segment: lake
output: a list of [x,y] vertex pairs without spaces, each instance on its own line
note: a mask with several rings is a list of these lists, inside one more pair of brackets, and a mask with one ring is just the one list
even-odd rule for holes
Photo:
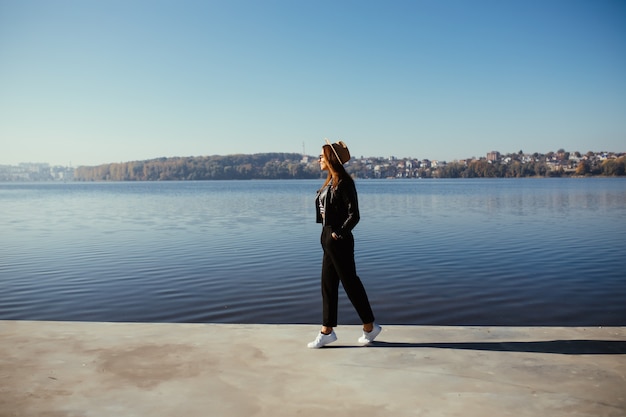
[[[321,267],[320,226],[315,223],[314,197],[321,180],[256,181],[52,183],[0,183],[0,320],[262,323],[321,323],[320,271]],[[613,178],[544,179],[356,180],[362,220],[355,229],[357,271],[364,283],[379,323],[422,325],[591,326],[626,326],[626,179]],[[357,324],[359,319],[341,290],[339,324]]]

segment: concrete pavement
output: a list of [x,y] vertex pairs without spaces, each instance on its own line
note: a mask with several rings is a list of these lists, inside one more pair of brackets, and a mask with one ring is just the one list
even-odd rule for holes
[[359,326],[337,327],[338,342],[316,351],[305,347],[316,335],[318,325],[295,325],[169,324],[0,321],[0,417],[48,417],[217,416],[222,417],[247,416],[458,416],[469,417],[502,416],[594,416],[626,416],[626,327],[594,328],[385,326],[376,343],[364,348],[355,343],[360,334]]

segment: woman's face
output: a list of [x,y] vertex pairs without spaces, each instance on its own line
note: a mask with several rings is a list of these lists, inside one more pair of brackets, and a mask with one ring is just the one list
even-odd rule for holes
[[323,171],[328,170],[328,165],[323,152],[321,155],[320,153],[319,159],[320,169]]

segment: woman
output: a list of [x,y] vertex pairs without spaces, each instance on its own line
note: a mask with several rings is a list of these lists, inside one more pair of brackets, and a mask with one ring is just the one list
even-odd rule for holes
[[322,328],[316,339],[308,344],[308,348],[320,348],[338,339],[333,329],[337,324],[339,281],[343,286],[345,291],[363,323],[363,334],[357,341],[362,344],[370,344],[382,330],[374,321],[374,316],[364,287],[356,272],[354,253],[354,239],[351,231],[360,219],[355,185],[353,180],[347,173],[343,165],[350,159],[350,152],[343,141],[332,144],[327,139],[319,159],[321,170],[329,172],[324,184],[317,193],[316,202],[317,222],[323,224],[321,243],[323,250],[323,258],[321,278],[323,309]]

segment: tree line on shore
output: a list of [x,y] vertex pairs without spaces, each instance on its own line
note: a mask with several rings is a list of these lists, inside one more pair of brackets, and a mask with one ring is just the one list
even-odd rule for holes
[[188,157],[181,157],[161,158],[149,160],[106,164],[97,166],[82,166],[75,169],[74,180],[85,181],[146,181],[169,180],[226,180],[267,179],[316,178],[320,176],[319,167],[301,162],[302,155],[293,153],[262,153],[264,154]]
[[[97,166],[82,166],[75,169],[74,180],[83,181],[147,181],[170,180],[240,180],[263,179],[315,179],[326,174],[321,173],[316,159],[295,153],[264,153],[258,154],[216,155],[212,156],[159,158],[150,160],[105,164]],[[523,156],[520,150],[520,154],[509,154],[498,160],[489,160],[485,158],[457,161],[447,163],[424,160],[376,158],[355,158],[346,165],[346,169],[353,177],[362,178],[498,178],[578,176],[626,176],[626,156],[599,158],[594,155],[570,160],[566,152],[559,158],[542,155]]]

